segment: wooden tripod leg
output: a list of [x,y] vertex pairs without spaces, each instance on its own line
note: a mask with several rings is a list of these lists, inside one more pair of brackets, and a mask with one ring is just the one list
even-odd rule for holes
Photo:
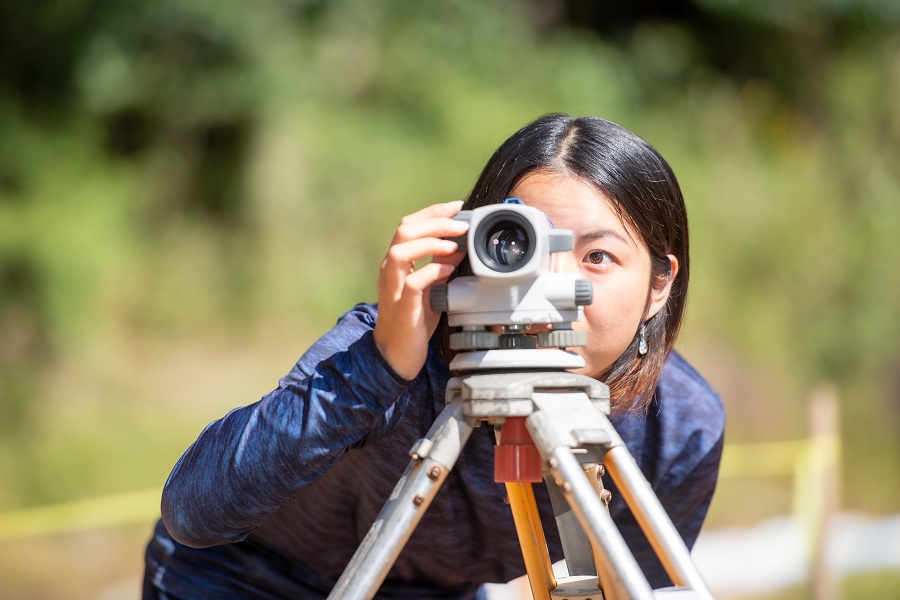
[[535,600],[550,600],[550,593],[558,586],[553,572],[546,541],[541,524],[532,485],[527,482],[506,482],[507,493],[514,520],[518,538],[522,551],[530,586]]

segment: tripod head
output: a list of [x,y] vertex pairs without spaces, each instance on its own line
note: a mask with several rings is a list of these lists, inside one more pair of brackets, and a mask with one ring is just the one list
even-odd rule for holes
[[[453,370],[526,368],[535,367],[571,369],[583,366],[582,358],[562,348],[586,345],[586,333],[572,330],[572,323],[583,317],[583,306],[592,303],[592,283],[571,273],[560,273],[553,270],[553,254],[574,249],[573,231],[554,229],[546,214],[513,198],[509,198],[502,203],[460,212],[455,218],[468,221],[470,226],[466,235],[455,240],[466,249],[471,275],[458,277],[446,284],[435,284],[431,290],[431,305],[434,310],[447,313],[449,326],[461,328],[450,335],[450,349],[464,351],[450,364]],[[531,335],[527,329],[541,325],[551,325],[550,330]]]

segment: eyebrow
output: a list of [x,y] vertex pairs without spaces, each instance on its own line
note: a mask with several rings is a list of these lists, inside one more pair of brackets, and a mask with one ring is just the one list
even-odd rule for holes
[[577,240],[578,244],[583,244],[583,243],[605,238],[612,238],[618,240],[627,245],[632,245],[633,241],[623,236],[622,234],[615,230],[607,228],[601,228],[585,232],[578,236]]

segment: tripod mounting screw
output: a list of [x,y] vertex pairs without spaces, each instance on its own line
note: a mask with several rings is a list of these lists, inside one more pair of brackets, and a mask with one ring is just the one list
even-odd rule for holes
[[417,461],[421,461],[428,457],[433,446],[433,442],[426,438],[418,439],[410,451],[409,454],[411,458]]
[[441,469],[437,466],[433,466],[428,472],[428,477],[434,481],[438,480],[441,474]]
[[420,495],[416,495],[413,499],[413,503],[416,507],[420,506],[424,503],[425,499],[424,497]]

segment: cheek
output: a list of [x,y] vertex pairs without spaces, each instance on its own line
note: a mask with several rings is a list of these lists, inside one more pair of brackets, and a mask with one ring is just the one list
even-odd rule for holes
[[645,291],[638,281],[623,281],[616,285],[595,285],[593,302],[584,308],[585,320],[592,337],[592,345],[606,346],[610,350],[624,350],[631,341],[641,321],[647,299]]
[[585,308],[595,313],[619,320],[633,321],[636,329],[645,309],[649,291],[649,284],[637,273],[624,272],[613,278],[594,284],[594,301]]
[[585,308],[585,322],[587,328],[593,333],[595,338],[594,342],[607,346],[621,346],[624,339],[626,345],[637,329],[640,321],[640,311],[632,310],[631,305],[615,306],[607,302],[602,305],[593,305]]

